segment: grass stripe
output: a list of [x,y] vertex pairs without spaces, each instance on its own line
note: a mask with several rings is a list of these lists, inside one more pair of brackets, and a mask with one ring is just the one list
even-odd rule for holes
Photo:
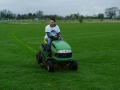
[[16,31],[12,33],[13,38],[21,44],[33,52],[36,53],[37,51],[31,47],[27,45],[19,39],[19,38],[15,36],[15,32],[16,33],[20,30],[16,30]]

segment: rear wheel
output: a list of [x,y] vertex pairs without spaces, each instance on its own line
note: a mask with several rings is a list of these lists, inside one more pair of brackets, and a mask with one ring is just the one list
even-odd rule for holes
[[78,68],[78,64],[76,60],[72,60],[74,61],[71,61],[70,65],[70,69],[73,70],[77,70]]
[[46,65],[46,69],[50,72],[54,72],[54,65],[52,61],[48,61]]
[[39,51],[36,55],[36,59],[38,64],[42,63],[41,51],[40,53]]

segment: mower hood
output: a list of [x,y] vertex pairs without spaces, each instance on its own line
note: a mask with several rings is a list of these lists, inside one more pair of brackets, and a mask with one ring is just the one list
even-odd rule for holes
[[70,45],[66,42],[61,40],[56,40],[52,42],[52,44],[56,50],[71,50],[71,49]]

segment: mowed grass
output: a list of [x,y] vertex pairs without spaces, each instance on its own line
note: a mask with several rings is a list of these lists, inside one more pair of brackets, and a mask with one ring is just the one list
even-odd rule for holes
[[44,29],[47,24],[28,24],[24,25],[18,24],[0,24],[0,90],[119,90],[120,88],[120,23],[102,23],[86,24],[88,23],[80,24],[64,24],[58,23],[59,27],[60,27],[62,36],[63,36],[64,40],[68,42],[72,48],[73,54],[73,58],[78,61],[79,66],[77,71],[72,71],[69,69],[55,69],[55,72],[53,73],[48,72],[42,67],[36,63],[36,56],[35,58],[36,53],[39,49],[40,44],[44,43],[43,42],[43,38],[45,34]]

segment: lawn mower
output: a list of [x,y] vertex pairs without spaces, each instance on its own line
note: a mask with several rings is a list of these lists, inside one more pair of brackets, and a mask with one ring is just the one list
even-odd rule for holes
[[55,35],[57,36],[53,37],[54,39],[51,44],[51,51],[49,54],[46,49],[47,43],[47,41],[46,41],[44,36],[44,44],[41,44],[40,46],[40,50],[37,52],[36,57],[37,63],[43,65],[41,66],[45,66],[46,70],[48,70],[50,72],[54,72],[55,65],[56,66],[60,67],[64,67],[66,66],[70,68],[72,70],[77,70],[78,68],[78,64],[76,60],[73,60],[72,55],[72,51],[70,46],[66,41],[59,39],[62,37],[60,36]]

